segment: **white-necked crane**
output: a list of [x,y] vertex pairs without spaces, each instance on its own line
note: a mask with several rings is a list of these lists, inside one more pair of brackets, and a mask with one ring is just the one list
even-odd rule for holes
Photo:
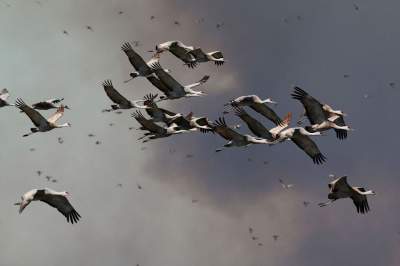
[[32,122],[35,126],[34,128],[31,128],[31,132],[23,135],[24,138],[32,134],[39,132],[46,132],[56,128],[70,127],[71,125],[70,123],[66,123],[59,125],[55,123],[63,116],[64,112],[64,106],[62,105],[58,108],[56,112],[47,119],[46,119],[37,111],[31,107],[26,104],[22,99],[18,98],[15,105],[29,117]]
[[195,59],[197,63],[208,62],[214,62],[215,65],[219,66],[224,64],[225,62],[222,52],[218,51],[214,51],[206,53],[200,48],[197,48],[189,52]]
[[260,100],[262,99],[256,95],[248,95],[244,96],[241,96],[231,101],[224,106],[231,105],[234,107],[245,106],[247,106],[251,108],[255,111],[259,113],[267,118],[277,125],[281,124],[282,122],[281,118],[275,113],[276,112],[266,105],[267,103],[274,104],[278,104],[269,98],[268,98],[264,100]]
[[14,104],[10,104],[7,100],[9,97],[9,92],[5,87],[0,93],[0,109],[1,107],[10,106],[14,106]]
[[[249,135],[243,135],[237,132],[231,128],[227,126],[226,122],[224,117],[221,117],[217,120],[211,124],[211,132],[216,133],[228,141],[223,147],[216,150],[217,153],[223,150],[223,148],[234,147],[246,147],[252,144],[274,144],[266,139],[259,138]],[[201,131],[204,132],[210,132],[208,131]]]
[[270,141],[272,141],[276,140],[276,137],[278,133],[289,126],[291,119],[291,113],[289,112],[278,126],[269,130],[260,122],[247,113],[242,107],[233,107],[234,112],[236,116],[237,116],[246,123],[251,132],[258,137],[266,139]]
[[[328,130],[332,128],[335,130],[337,138],[342,139],[340,140],[347,138],[347,133],[350,129],[345,123],[343,116],[346,115],[341,111],[336,111],[332,109],[329,105],[323,105],[317,100],[311,96],[305,91],[299,87],[295,87],[293,93],[291,94],[292,98],[299,100],[303,105],[305,111],[305,115],[311,123],[311,127],[306,127],[307,130],[312,131],[321,131]],[[333,120],[328,118],[333,117],[333,114],[337,118]]]
[[[55,105],[59,103],[60,103],[65,99],[63,98],[53,98],[51,99],[50,99],[32,104],[32,108],[36,109],[37,110],[45,110],[56,109],[60,107],[60,105]],[[66,105],[64,105],[65,110],[66,109],[71,109]]]
[[175,118],[169,120],[168,125],[176,124],[180,129],[190,131],[196,131],[199,129],[204,132],[212,130],[211,126],[211,122],[205,117],[195,117],[191,111],[188,115],[184,116],[180,114],[180,115],[175,117]]
[[147,62],[145,62],[141,56],[136,52],[133,49],[130,43],[128,42],[127,42],[123,44],[121,48],[125,53],[128,57],[129,61],[134,68],[135,72],[130,73],[131,79],[130,79],[124,82],[127,82],[139,76],[147,77],[153,73],[153,71],[150,67],[150,63],[151,64],[155,62],[158,62],[159,58],[159,53],[156,52],[151,59]]
[[187,132],[186,130],[183,130],[179,128],[176,124],[172,124],[168,127],[163,127],[157,124],[151,120],[150,119],[146,119],[140,111],[136,111],[136,113],[132,113],[132,117],[136,119],[137,121],[141,126],[139,129],[148,131],[150,132],[144,133],[144,134],[139,140],[143,139],[147,137],[148,138],[142,141],[144,142],[148,142],[149,140],[153,140],[155,139],[168,137],[172,135]]
[[[209,79],[209,76],[207,75],[197,82],[189,85],[184,86],[174,79],[171,75],[161,68],[161,66],[158,62],[151,65],[151,66],[154,71],[160,82],[157,81],[151,78],[147,78],[154,85],[162,91],[166,95],[160,97],[161,100],[170,99],[178,99],[184,97],[197,97],[207,95],[201,91],[196,91],[192,89],[203,84]],[[162,83],[163,85],[158,84]]]
[[129,101],[116,90],[113,85],[111,80],[105,80],[102,84],[106,94],[112,102],[116,103],[112,105],[111,104],[111,109],[104,109],[103,112],[108,112],[121,109],[126,109],[137,108],[144,109],[148,108],[146,106],[138,105],[138,102],[144,102],[144,100]]
[[25,193],[21,198],[21,202],[13,204],[19,206],[19,214],[33,201],[42,201],[55,208],[66,217],[67,221],[73,224],[78,222],[81,216],[74,208],[70,203],[67,198],[70,194],[66,191],[60,192],[55,191],[48,188],[42,189],[33,189]]
[[322,207],[326,206],[339,199],[344,198],[352,198],[353,202],[356,207],[358,213],[366,214],[370,210],[367,198],[368,195],[375,195],[375,192],[371,190],[367,190],[362,187],[356,187],[350,186],[347,182],[347,175],[342,177],[338,178],[328,184],[330,191],[328,195],[329,202],[320,203],[319,206]]
[[169,41],[156,45],[156,53],[161,53],[165,51],[168,51],[185,63],[189,68],[193,68],[197,66],[196,58],[190,52],[196,49],[192,46],[187,46],[180,41],[174,40],[176,41]]
[[315,143],[309,136],[317,136],[322,134],[319,132],[310,132],[305,129],[301,127],[294,127],[283,130],[277,134],[277,139],[274,143],[282,142],[286,140],[290,140],[294,143],[308,155],[312,159],[315,164],[321,164],[325,162],[326,158],[320,151],[318,147]]

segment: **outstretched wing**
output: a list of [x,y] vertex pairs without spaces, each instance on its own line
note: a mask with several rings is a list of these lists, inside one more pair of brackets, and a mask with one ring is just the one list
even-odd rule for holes
[[212,124],[213,132],[215,132],[225,139],[229,141],[232,140],[240,140],[246,137],[243,136],[243,135],[235,131],[229,127],[227,125],[224,117],[221,117]]
[[151,69],[139,54],[135,52],[130,44],[130,43],[127,42],[123,44],[121,48],[125,53],[127,55],[130,62],[135,69],[136,70],[140,72],[151,72]]
[[105,91],[110,100],[117,104],[122,105],[126,105],[127,107],[130,103],[130,101],[128,100],[123,96],[114,88],[112,83],[111,80],[105,80],[102,84]]
[[192,55],[193,55],[193,57],[197,60],[202,61],[203,59],[203,61],[207,59],[207,55],[203,52],[201,48],[197,48],[191,51],[188,52]]
[[149,76],[147,77],[146,77],[153,85],[154,86],[165,94],[168,95],[172,90],[157,77],[153,76]]
[[132,113],[132,118],[133,116],[142,127],[141,129],[147,130],[153,133],[160,134],[164,133],[165,131],[165,129],[150,120],[146,119],[140,111],[136,111],[135,113]]
[[326,116],[321,103],[317,100],[311,96],[305,91],[299,87],[295,87],[293,93],[291,94],[292,98],[299,100],[303,105],[306,112],[306,115],[309,120],[311,124],[319,124],[325,121],[326,120]]
[[58,107],[56,112],[47,119],[48,122],[53,123],[57,122],[57,120],[58,120],[63,116],[64,112],[64,106],[62,105],[59,107]]
[[193,47],[187,46],[183,44],[183,43],[179,41],[174,41],[176,42],[172,42],[169,48],[169,51],[178,58],[182,60],[185,63],[191,68],[195,67],[197,64],[195,58],[189,53],[192,49],[193,51]]
[[[356,207],[358,213],[364,214],[368,212],[370,210],[366,195],[360,194],[358,190],[365,192],[365,190],[364,188],[352,188],[352,192],[350,197],[353,201],[353,202]],[[364,191],[362,191],[363,189]]]
[[74,208],[67,199],[66,197],[59,195],[48,194],[44,194],[44,195],[40,197],[40,201],[42,201],[46,203],[55,208],[66,217],[67,221],[73,224],[78,222],[81,216],[80,215]]
[[279,125],[283,122],[282,121],[280,117],[276,114],[274,110],[269,107],[264,103],[252,103],[250,106],[252,109],[261,114],[273,122],[274,124]]
[[25,103],[21,98],[17,98],[15,105],[18,108],[26,114],[37,128],[38,127],[41,125],[49,124],[48,123],[48,121],[37,111],[32,108],[26,104]]
[[326,158],[320,151],[318,147],[315,143],[309,136],[301,134],[298,130],[295,130],[292,137],[290,139],[312,159],[315,164],[323,164],[326,159]]
[[[346,139],[348,134],[346,130],[340,129],[334,129],[336,133],[336,137],[341,140]],[[340,116],[333,121],[336,125],[341,126],[346,126],[343,116]]]
[[151,64],[151,67],[157,76],[160,80],[162,82],[170,89],[168,90],[176,91],[180,91],[184,92],[184,86],[183,86],[164,70],[158,62],[156,63]]
[[252,133],[259,137],[270,140],[274,140],[272,135],[267,128],[264,127],[264,125],[254,118],[247,113],[243,108],[239,107],[233,107],[235,115],[245,122]]

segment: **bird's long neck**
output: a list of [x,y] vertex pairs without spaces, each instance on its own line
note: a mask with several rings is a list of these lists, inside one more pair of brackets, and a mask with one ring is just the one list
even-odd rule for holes
[[58,125],[55,127],[60,128],[69,127],[70,126],[69,123],[63,123],[65,124]]

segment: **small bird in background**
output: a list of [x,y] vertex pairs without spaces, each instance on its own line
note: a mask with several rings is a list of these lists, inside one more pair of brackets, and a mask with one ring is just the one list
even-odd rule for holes
[[248,230],[251,235],[253,232],[253,228],[251,227],[250,226]]
[[37,170],[36,172],[39,177],[42,173],[42,171],[41,170]]
[[50,176],[46,176],[44,177],[48,180],[46,181],[51,181],[52,177]]
[[118,186],[117,187],[123,188],[121,187],[124,186],[120,183],[116,185]]
[[88,137],[94,137],[95,135],[91,133],[90,134],[89,132]]
[[343,77],[345,78],[349,78],[349,75],[348,74],[344,74]]
[[252,240],[255,240],[253,241],[260,239],[258,237],[254,236],[252,236]]
[[281,179],[279,179],[279,181],[282,187],[286,190],[293,188],[295,186],[292,184],[287,184]]
[[34,148],[30,148],[29,151],[33,152],[33,151],[37,150]]
[[193,158],[195,156],[191,154],[187,154],[186,157],[186,158],[190,159],[188,158]]
[[261,243],[258,243],[258,246],[263,246],[263,243],[259,242]]
[[98,140],[94,143],[97,145],[100,145],[102,142]]
[[356,11],[359,11],[359,6],[358,5],[354,3],[353,6]]
[[87,30],[94,31],[92,27],[88,25],[86,27]]
[[303,201],[304,208],[305,207],[309,207],[307,206],[311,203],[307,201]]
[[62,137],[58,137],[58,142],[59,144],[63,144],[64,142],[64,141]]
[[153,16],[152,14],[150,17],[150,20],[154,20],[155,18],[154,14]]
[[147,149],[147,147],[141,147],[141,151],[143,151]]
[[111,128],[114,124],[115,123],[109,123],[109,125]]
[[278,235],[274,235],[272,236],[274,241],[277,241],[279,237]]
[[57,183],[59,181],[56,179],[52,179],[51,182],[53,183]]
[[395,88],[396,84],[395,82],[390,82],[389,85],[391,88]]
[[216,27],[219,31],[224,25],[223,21],[222,23],[218,23],[217,22]]
[[118,14],[120,15],[124,14],[124,11],[119,11]]
[[139,184],[137,184],[137,187],[140,191],[142,188],[143,187]]
[[199,201],[196,199],[192,199],[192,203],[197,203]]
[[69,32],[67,30],[63,30],[63,34],[68,35],[69,35]]
[[179,26],[181,25],[179,21],[174,21],[174,25]]

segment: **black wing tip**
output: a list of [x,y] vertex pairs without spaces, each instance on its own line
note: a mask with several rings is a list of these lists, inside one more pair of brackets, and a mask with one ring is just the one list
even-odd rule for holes
[[241,117],[239,116],[246,115],[247,113],[242,107],[238,106],[232,106],[232,108],[234,112],[235,115]]
[[76,210],[73,210],[67,214],[66,215],[67,222],[71,223],[72,224],[76,223],[80,220],[81,216],[80,215]]
[[105,79],[107,80],[103,81],[102,85],[104,86],[102,87],[113,87],[112,81],[109,79]]
[[121,47],[121,49],[125,52],[132,50],[133,50],[133,49],[130,43],[128,42],[124,42]]
[[348,134],[346,130],[337,129],[335,130],[336,132],[336,137],[340,140],[345,140],[347,138]]
[[370,210],[369,206],[367,201],[364,202],[363,201],[360,205],[356,205],[357,213],[363,214],[367,214]]
[[131,113],[131,116],[135,118],[136,119],[140,118],[144,118],[143,113],[142,115],[141,111],[137,110],[135,112]]
[[150,66],[153,70],[157,70],[162,69],[162,68],[159,62],[155,62],[150,65]]
[[325,162],[327,158],[321,153],[319,153],[313,157],[312,158],[312,159],[314,163],[315,164],[319,165],[324,163]]
[[27,105],[26,104],[22,99],[23,98],[17,98],[15,102],[16,107],[20,108]]
[[308,95],[308,93],[299,87],[295,86],[294,88],[294,92],[291,95],[293,99],[301,100]]
[[155,100],[158,96],[158,94],[149,93],[147,94],[143,97],[144,100],[149,101],[154,101],[154,98]]

